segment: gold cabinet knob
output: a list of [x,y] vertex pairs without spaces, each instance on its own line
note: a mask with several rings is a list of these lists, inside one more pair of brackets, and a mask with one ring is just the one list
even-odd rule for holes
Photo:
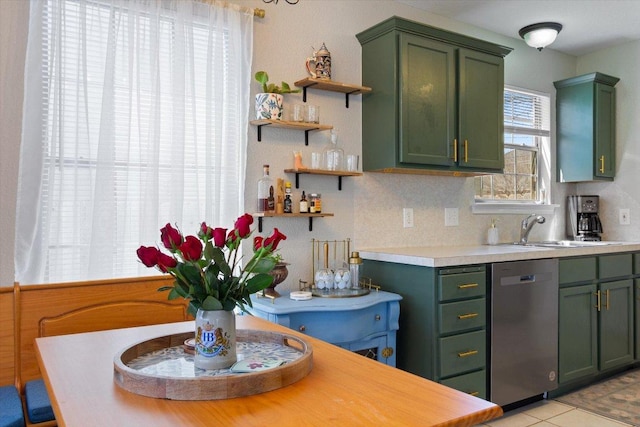
[[383,348],[381,353],[384,358],[387,358],[393,355],[394,351],[393,348],[389,347],[384,347],[386,348]]
[[299,331],[301,332],[305,332],[306,330],[306,326],[304,325],[300,325],[299,327]]

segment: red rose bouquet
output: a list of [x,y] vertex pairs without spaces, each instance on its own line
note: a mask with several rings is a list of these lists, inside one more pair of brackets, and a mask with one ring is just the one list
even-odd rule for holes
[[171,254],[166,254],[156,247],[141,246],[137,251],[138,258],[145,266],[158,268],[161,272],[171,274],[175,279],[173,286],[161,287],[159,291],[169,291],[168,299],[185,298],[190,300],[188,311],[195,316],[198,309],[209,310],[232,310],[237,306],[244,310],[244,304],[251,305],[250,295],[266,288],[272,283],[273,277],[269,274],[276,264],[275,252],[281,240],[287,237],[275,228],[273,234],[266,238],[256,236],[253,242],[253,255],[249,261],[242,265],[238,252],[242,241],[250,236],[253,217],[247,213],[237,219],[232,230],[228,232],[226,228],[212,228],[203,222],[197,235],[183,236],[179,230],[168,224],[160,230],[162,244]]

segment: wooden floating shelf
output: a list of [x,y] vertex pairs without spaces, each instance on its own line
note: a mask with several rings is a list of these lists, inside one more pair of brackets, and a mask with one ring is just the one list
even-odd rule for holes
[[312,131],[327,130],[333,129],[333,126],[329,125],[324,125],[316,123],[300,122],[266,119],[259,120],[253,120],[249,123],[258,127],[258,141],[261,141],[261,131],[263,126],[269,126],[277,128],[294,129],[305,131],[305,145],[308,145],[308,133]]
[[251,214],[258,219],[258,231],[262,233],[263,223],[263,218],[270,217],[286,217],[291,218],[298,217],[305,217],[309,218],[309,231],[312,231],[313,218],[324,217],[331,217],[335,215],[332,213],[284,213],[280,214],[271,212],[260,212]]
[[349,108],[349,95],[368,93],[373,90],[369,87],[347,84],[325,79],[317,79],[308,77],[294,83],[295,86],[303,88],[303,102],[306,102],[306,91],[309,87],[321,90],[345,93],[346,97],[346,108]]
[[334,176],[338,176],[338,186],[339,192],[342,188],[342,177],[349,176],[362,176],[362,172],[341,171],[337,171],[321,169],[316,169],[300,168],[298,169],[285,169],[284,172],[287,173],[295,173],[296,177],[295,183],[295,187],[299,189],[299,175],[302,174],[319,175]]

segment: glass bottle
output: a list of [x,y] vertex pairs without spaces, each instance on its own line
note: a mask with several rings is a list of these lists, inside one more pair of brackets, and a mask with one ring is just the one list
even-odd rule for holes
[[291,190],[291,183],[286,181],[285,186],[285,190],[284,209],[284,213],[292,213],[292,209]]
[[363,262],[361,257],[359,256],[359,252],[353,251],[349,259],[350,279],[351,288],[360,288],[360,269]]
[[300,213],[308,213],[308,203],[306,197],[305,191],[303,191],[302,194],[300,202]]
[[265,164],[263,167],[263,176],[258,182],[258,187],[257,206],[258,212],[265,212],[269,210],[268,204],[269,200],[270,190],[272,191],[273,185],[273,181],[269,175],[269,165]]
[[344,169],[344,151],[338,147],[337,142],[337,132],[334,128],[331,131],[331,141],[328,145],[323,152],[323,164],[324,169],[329,170],[335,171]]

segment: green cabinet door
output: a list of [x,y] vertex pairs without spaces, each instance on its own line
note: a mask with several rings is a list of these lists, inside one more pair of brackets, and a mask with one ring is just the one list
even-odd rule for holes
[[399,145],[400,163],[409,164],[452,166],[454,160],[453,145],[455,137],[455,96],[456,78],[455,59],[456,49],[450,45],[408,34],[399,34],[400,50],[400,80],[399,85],[401,89],[400,106],[400,128]]
[[592,73],[581,76],[554,82],[557,91],[556,98],[556,127],[557,181],[562,182],[575,182],[599,180],[613,180],[615,172],[615,85],[620,79],[600,73]]
[[595,296],[598,287],[594,284],[565,288],[560,288],[559,293],[559,375],[558,379],[560,384],[591,374],[595,374],[598,370],[598,348],[597,344],[598,324],[597,312],[594,306],[596,301]]
[[[640,359],[640,278],[634,279],[635,289],[634,295],[635,299],[635,359]],[[640,258],[640,254],[635,256]]]
[[594,175],[599,178],[604,179],[613,179],[615,174],[615,89],[611,86],[604,84],[596,83],[594,88],[595,104],[594,118],[595,126],[594,132],[595,144],[595,168]]
[[634,299],[633,280],[629,279],[600,284],[601,305],[599,315],[599,369],[604,370],[632,363],[634,356],[634,309],[633,305]]
[[459,63],[458,112],[458,137],[457,164],[463,168],[503,170],[504,166],[504,119],[503,115],[504,103],[504,67],[502,58],[461,48],[458,52]]

